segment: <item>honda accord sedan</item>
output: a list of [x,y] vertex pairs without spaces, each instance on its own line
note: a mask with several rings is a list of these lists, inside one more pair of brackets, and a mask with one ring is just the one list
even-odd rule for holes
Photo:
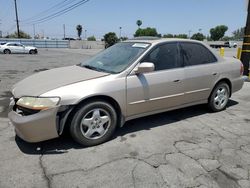
[[74,66],[58,68],[38,73],[25,79],[13,86],[10,106],[9,119],[15,127],[16,134],[24,140],[30,142],[38,142],[58,137],[65,131],[69,131],[74,140],[85,146],[93,146],[109,140],[116,128],[123,126],[126,121],[140,117],[189,106],[206,103],[212,111],[217,112],[225,109],[232,94],[242,88],[243,84],[242,74],[243,70],[242,63],[236,58],[222,58],[215,53],[204,43],[192,40],[169,39],[140,40],[136,39],[119,43],[101,52],[87,61]]

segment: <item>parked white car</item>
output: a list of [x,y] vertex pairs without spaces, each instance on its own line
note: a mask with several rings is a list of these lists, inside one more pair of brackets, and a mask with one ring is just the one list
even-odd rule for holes
[[7,42],[9,43],[6,43],[2,45],[0,45],[0,52],[4,53],[5,54],[18,53],[22,53],[37,54],[38,52],[37,48],[32,46],[26,46],[20,43],[11,42]]

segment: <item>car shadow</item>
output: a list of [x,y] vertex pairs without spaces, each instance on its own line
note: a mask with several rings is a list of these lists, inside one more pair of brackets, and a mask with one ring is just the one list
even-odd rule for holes
[[[135,133],[142,130],[149,130],[156,127],[161,126],[167,126],[173,123],[175,123],[192,117],[212,113],[207,109],[206,105],[199,105],[176,110],[162,113],[132,120],[126,122],[123,127],[117,129],[114,135],[110,141],[117,138],[117,137],[121,137],[131,133]],[[69,134],[64,134],[58,138],[50,140],[37,143],[29,143],[24,141],[16,136],[15,139],[17,145],[22,152],[26,154],[35,155],[39,155],[44,154],[42,155],[60,154],[67,153],[69,149],[83,149],[86,148],[77,143],[71,138]],[[238,102],[230,99],[227,108],[238,104]]]

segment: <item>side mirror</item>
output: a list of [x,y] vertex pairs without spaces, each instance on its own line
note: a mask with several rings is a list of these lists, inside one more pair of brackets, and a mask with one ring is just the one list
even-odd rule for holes
[[134,69],[134,73],[137,74],[143,73],[152,72],[155,70],[155,67],[153,63],[149,62],[142,62],[138,67]]

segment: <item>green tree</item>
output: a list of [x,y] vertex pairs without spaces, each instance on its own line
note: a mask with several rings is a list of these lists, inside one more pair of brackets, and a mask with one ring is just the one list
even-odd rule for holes
[[121,37],[121,40],[124,41],[128,40],[128,37]]
[[144,29],[139,28],[139,30],[138,28],[134,35],[135,37],[144,36],[152,36],[157,37],[158,35],[157,30],[154,28],[148,27]]
[[[20,30],[20,32],[19,30],[20,38],[31,39],[31,36],[23,31]],[[17,32],[14,33],[6,36],[6,38],[18,38],[18,36]]]
[[96,41],[96,40],[95,36],[91,36],[86,39],[89,41]]
[[193,34],[191,38],[192,39],[202,41],[206,38],[202,33],[198,32],[198,33]]
[[175,36],[172,34],[165,34],[164,33],[163,38],[173,38]]
[[235,40],[234,39],[233,37],[225,36],[220,40],[225,41]]
[[105,48],[107,48],[113,45],[119,41],[118,36],[117,38],[116,33],[112,32],[108,32],[110,33],[106,33],[104,36],[105,46]]
[[217,26],[215,28],[211,28],[210,31],[211,39],[215,41],[217,41],[221,39],[225,34],[225,33],[228,29],[228,27],[224,25],[221,25]]
[[142,21],[141,20],[137,20],[136,25],[137,23],[137,25],[139,29],[142,24]]
[[211,37],[208,35],[206,37],[207,42],[208,41],[212,41]]
[[240,28],[232,32],[233,36],[233,39],[236,40],[243,40],[244,36],[244,32],[245,28],[243,27],[241,28]]
[[188,37],[188,35],[186,34],[177,34],[179,35],[174,35],[174,38],[178,38],[187,39]]
[[78,37],[78,39],[81,39],[82,29],[83,31],[82,24],[81,26],[80,24],[76,26],[77,33]]

